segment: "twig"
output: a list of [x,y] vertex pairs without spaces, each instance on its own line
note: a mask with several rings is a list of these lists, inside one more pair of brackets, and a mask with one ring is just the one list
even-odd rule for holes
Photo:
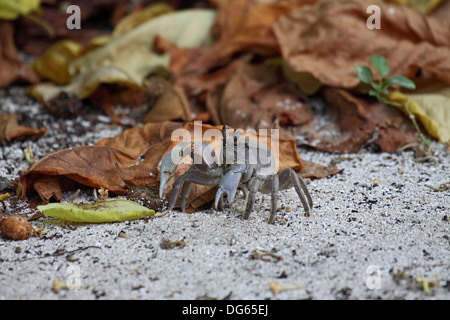
[[275,295],[276,295],[280,292],[290,290],[295,290],[304,288],[304,286],[303,285],[287,286],[283,286],[279,285],[277,281],[271,281],[269,285],[271,292]]

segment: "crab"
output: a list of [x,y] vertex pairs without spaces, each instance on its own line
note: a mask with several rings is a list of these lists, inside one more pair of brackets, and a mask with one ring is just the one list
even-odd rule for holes
[[[231,137],[228,128],[225,124],[222,129],[222,144],[220,152],[220,162],[210,144],[203,142],[195,148],[192,142],[181,142],[167,153],[161,162],[159,197],[164,200],[169,180],[175,175],[178,165],[183,157],[194,156],[200,161],[194,161],[187,171],[175,180],[168,203],[169,210],[174,209],[181,188],[180,206],[183,213],[186,209],[186,201],[191,191],[192,183],[208,186],[218,186],[213,205],[214,209],[223,210],[225,194],[229,206],[233,203],[238,187],[245,193],[244,219],[249,219],[255,200],[256,191],[271,195],[271,209],[268,223],[273,223],[276,215],[279,190],[289,189],[293,186],[304,208],[305,216],[309,216],[313,203],[311,196],[303,179],[292,168],[286,168],[277,173],[274,156],[267,146],[247,138],[240,137],[240,131],[236,129]],[[265,155],[264,159],[261,155]]]

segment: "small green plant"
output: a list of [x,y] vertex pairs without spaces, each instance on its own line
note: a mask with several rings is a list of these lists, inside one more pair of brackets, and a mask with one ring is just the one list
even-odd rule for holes
[[373,74],[370,68],[366,66],[357,65],[356,68],[358,78],[364,83],[370,85],[369,95],[376,97],[380,102],[397,107],[402,108],[405,110],[413,124],[423,144],[429,149],[431,141],[425,137],[421,131],[414,115],[410,111],[406,104],[402,104],[386,99],[385,96],[389,95],[389,88],[393,85],[397,85],[404,88],[412,90],[416,88],[415,83],[411,80],[402,76],[396,75],[388,77],[390,70],[384,57],[379,55],[374,55],[370,57],[372,64],[375,68],[380,76],[380,80],[377,82],[373,81]]

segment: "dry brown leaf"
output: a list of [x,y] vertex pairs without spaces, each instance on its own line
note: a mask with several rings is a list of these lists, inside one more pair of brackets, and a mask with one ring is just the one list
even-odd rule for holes
[[283,78],[281,68],[277,66],[270,66],[263,64],[257,64],[241,63],[236,69],[235,73],[225,85],[208,94],[207,104],[207,108],[212,116],[212,120],[217,124],[225,123],[236,128],[246,128],[269,129],[274,127],[274,121],[277,120],[283,126],[297,126],[302,125],[311,121],[313,116],[303,99],[303,95]]
[[112,84],[103,84],[99,86],[89,98],[94,105],[103,109],[113,122],[118,123],[131,123],[139,121],[144,123],[153,122],[173,121],[177,120],[188,121],[191,119],[191,113],[189,103],[184,92],[180,87],[173,85],[162,77],[153,76],[144,82],[143,87],[129,87]]
[[145,87],[150,91],[154,93],[157,92],[156,96],[156,100],[151,109],[142,119],[143,123],[152,122],[159,122],[173,120],[189,121],[191,117],[190,112],[189,103],[183,89],[175,85],[173,85],[168,81],[159,77],[151,77],[146,83]]
[[[407,6],[388,4],[379,0],[353,0],[345,1],[323,0],[312,6],[304,6],[294,11],[289,15],[282,16],[274,25],[274,30],[280,46],[283,57],[296,72],[305,72],[312,75],[325,85],[348,88],[357,86],[360,82],[356,74],[355,65],[370,65],[370,56],[376,54],[386,57],[391,73],[411,78],[421,69],[434,76],[441,81],[450,84],[450,21],[425,16],[418,11]],[[368,29],[366,23],[370,15],[365,12],[370,5],[378,5],[381,10],[381,29]]]
[[216,41],[209,49],[202,58],[204,63],[202,67],[209,68],[224,64],[232,55],[238,52],[250,52],[265,55],[270,55],[277,54],[279,50],[278,44],[272,28],[273,25],[278,18],[289,13],[294,9],[304,5],[316,2],[316,0],[267,2],[251,0],[250,1],[232,0],[223,0],[217,1],[218,11],[218,15],[216,21],[216,27],[218,30],[218,36]]
[[16,81],[22,81],[30,83],[35,83],[39,82],[39,78],[36,73],[23,62],[19,56],[19,53],[14,42],[14,29],[11,22],[0,20],[0,87],[5,87]]
[[342,171],[334,164],[331,164],[327,166],[326,166],[316,163],[310,161],[302,160],[303,166],[303,167],[299,172],[303,178],[318,179],[324,178],[338,173]]
[[197,94],[214,89],[217,85],[222,84],[233,74],[236,66],[235,62],[240,59],[234,59],[236,55],[244,53],[260,54],[266,56],[271,56],[279,54],[279,47],[272,28],[275,21],[280,17],[303,5],[314,3],[317,0],[298,0],[265,2],[253,0],[248,1],[234,0],[220,0],[215,2],[218,14],[214,28],[217,35],[215,42],[211,45],[193,49],[180,49],[160,37],[156,38],[154,46],[157,51],[168,53],[170,57],[169,70],[175,74],[175,84],[182,86],[190,96],[191,92]]
[[334,119],[336,127],[316,127],[305,133],[306,140],[309,141],[304,144],[319,150],[336,153],[351,153],[358,152],[370,139],[376,138],[374,143],[380,147],[381,151],[388,152],[393,152],[399,147],[404,144],[418,141],[415,131],[409,120],[398,110],[390,106],[377,102],[368,102],[354,96],[347,90],[327,87],[322,89],[322,94],[329,106],[329,111]]
[[[173,130],[183,125],[179,123],[166,122],[150,124],[126,130],[114,138],[102,139],[94,146],[86,146],[69,148],[48,155],[34,165],[20,177],[20,184],[19,189],[22,198],[35,189],[44,201],[48,201],[52,197],[59,198],[62,191],[69,189],[70,184],[74,182],[98,189],[103,188],[117,194],[123,194],[127,192],[128,186],[139,186],[156,187],[158,176],[157,165],[162,155],[171,145],[170,135]],[[44,180],[50,177],[50,180]]]
[[0,141],[10,141],[14,139],[29,137],[40,137],[44,135],[47,129],[43,127],[39,129],[23,126],[18,124],[18,120],[16,115],[6,114],[0,114]]

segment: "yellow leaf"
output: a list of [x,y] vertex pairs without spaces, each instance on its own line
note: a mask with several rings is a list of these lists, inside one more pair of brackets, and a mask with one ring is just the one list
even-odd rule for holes
[[179,47],[196,47],[205,43],[210,37],[210,29],[215,20],[216,14],[214,10],[206,9],[192,9],[179,11],[159,16],[141,24],[125,34],[111,39],[107,44],[91,50],[69,63],[68,70],[73,77],[71,82],[64,86],[56,86],[52,84],[39,84],[30,88],[28,92],[42,102],[50,100],[62,92],[69,92],[74,94],[80,99],[87,98],[102,83],[112,83],[130,86],[142,86],[146,77],[159,67],[168,67],[169,61],[169,54],[158,55],[150,49],[157,34]]
[[143,9],[136,12],[130,14],[124,17],[119,21],[115,27],[113,32],[113,36],[119,36],[125,34],[139,25],[157,16],[164,14],[169,13],[173,11],[172,7],[171,7],[165,3],[157,3],[150,5]]
[[62,85],[68,83],[73,79],[68,70],[69,63],[76,59],[80,54],[82,47],[80,44],[69,40],[61,40],[53,45],[42,55],[36,58],[31,67],[44,79],[49,79],[56,83]]
[[134,77],[121,69],[113,67],[99,67],[94,70],[85,72],[73,78],[73,80],[68,84],[64,86],[56,86],[50,83],[41,83],[28,88],[27,93],[33,96],[38,100],[43,103],[58,96],[59,93],[63,92],[75,94],[79,99],[84,99],[90,96],[98,87],[102,83],[113,83],[130,87],[137,87],[140,80]]
[[149,216],[155,216],[155,211],[147,208],[133,201],[121,199],[114,199],[110,200],[99,201],[95,203],[82,203],[78,204],[72,203],[52,203],[36,207],[45,215],[60,218],[67,221],[86,223],[94,223],[117,222],[139,219]]
[[417,90],[413,93],[405,94],[398,91],[392,91],[388,97],[389,100],[397,102],[397,103],[406,104],[411,112],[422,124],[428,133],[435,138],[444,143],[450,141],[450,87],[443,85],[439,85]]
[[41,0],[0,0],[0,19],[9,20],[13,20],[17,19],[20,15],[24,15],[35,11],[39,11],[40,7],[39,4]]

